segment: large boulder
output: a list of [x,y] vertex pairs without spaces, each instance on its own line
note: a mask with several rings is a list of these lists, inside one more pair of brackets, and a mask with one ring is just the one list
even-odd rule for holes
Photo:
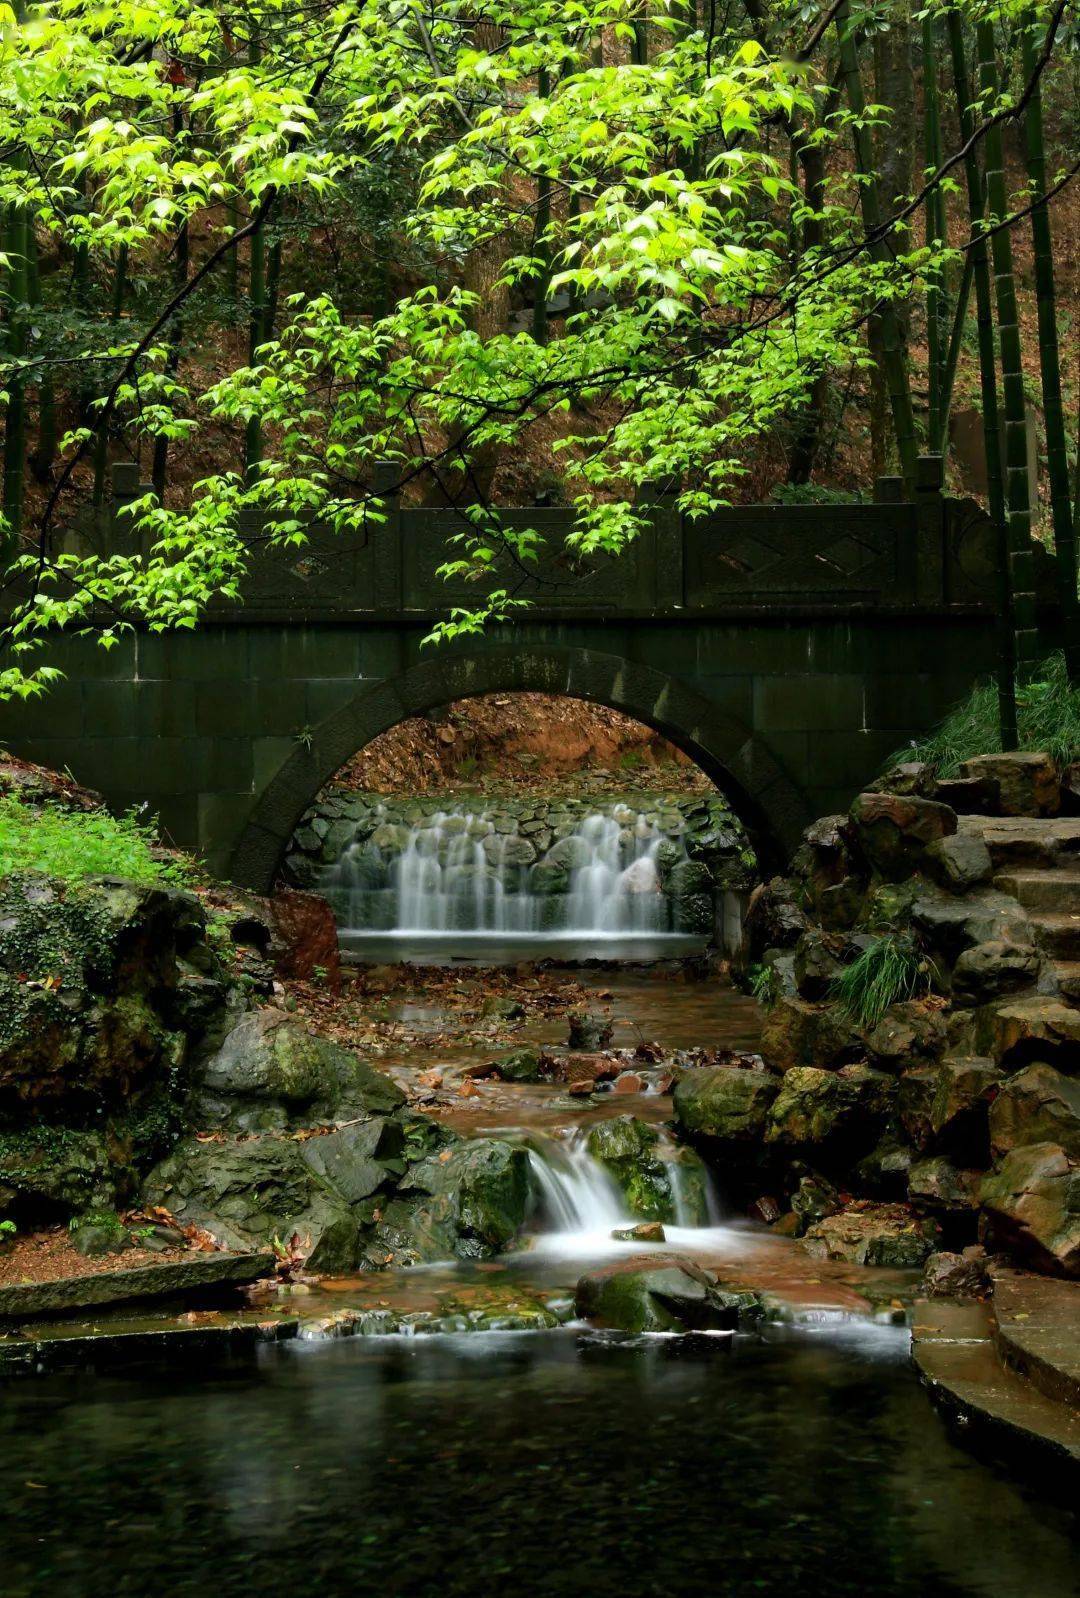
[[927,847],[957,832],[957,814],[947,806],[918,796],[881,793],[862,793],[851,806],[850,819],[860,849],[872,866],[885,878],[895,880],[904,878],[925,863]]
[[931,1132],[939,1144],[974,1163],[985,1164],[989,1158],[988,1109],[1004,1074],[989,1060],[977,1057],[947,1059],[939,1063],[929,1118]]
[[1047,1142],[1015,1148],[982,1178],[979,1195],[988,1220],[990,1236],[997,1244],[1010,1247],[1031,1258],[1038,1267],[1073,1277],[1080,1276],[1080,1163],[1071,1159],[1060,1145]]
[[866,1039],[867,1049],[879,1064],[894,1070],[923,1059],[932,1061],[942,1054],[947,1044],[947,1029],[943,1010],[922,1000],[905,1000],[890,1006]]
[[205,1127],[219,1126],[242,1131],[257,1131],[349,1119],[366,1114],[390,1112],[404,1104],[404,1095],[388,1078],[338,1044],[312,1033],[281,1010],[268,1006],[245,1014],[201,1068],[191,1110],[196,1121]]
[[859,1059],[865,1054],[865,1044],[855,1023],[834,1005],[816,1005],[799,998],[783,995],[770,1007],[762,1027],[761,1048],[763,1055],[778,1069],[785,1071],[797,1066],[829,1066]]
[[936,1155],[911,1165],[908,1174],[908,1199],[917,1210],[947,1215],[973,1213],[977,1210],[979,1202],[978,1193],[980,1174],[979,1170],[956,1167],[946,1156]]
[[691,1139],[720,1144],[744,1144],[758,1142],[764,1134],[768,1110],[780,1087],[779,1079],[763,1071],[738,1067],[719,1066],[694,1068],[684,1073],[673,1089],[673,1105],[676,1122],[680,1130]]
[[768,1112],[765,1142],[786,1147],[828,1146],[836,1151],[842,1144],[860,1141],[865,1147],[892,1113],[897,1089],[893,1078],[857,1064],[834,1072],[810,1067],[796,1067],[786,1073]]
[[1045,752],[1012,752],[982,755],[962,762],[961,777],[988,779],[997,784],[1000,814],[1007,816],[1049,816],[1058,814],[1061,803],[1060,775],[1056,764]]
[[994,940],[974,945],[961,953],[953,970],[952,989],[954,1001],[974,1005],[982,1004],[1003,995],[1016,992],[1032,986],[1038,979],[1041,962],[1039,952],[1032,946]]
[[391,1242],[389,1231],[395,1228],[403,1234],[392,1250],[401,1261],[445,1258],[455,1255],[467,1258],[486,1258],[513,1243],[526,1222],[532,1201],[527,1150],[493,1138],[479,1138],[458,1143],[413,1165],[398,1189],[398,1203],[388,1209],[375,1233],[377,1242]]
[[1071,1159],[1080,1160],[1080,1079],[1068,1077],[1048,1064],[1035,1063],[1005,1082],[989,1109],[989,1135],[994,1154],[1007,1154],[1017,1148],[1034,1143],[1050,1143],[1060,1146]]
[[859,1265],[911,1268],[920,1267],[935,1247],[941,1230],[933,1219],[917,1216],[908,1206],[854,1201],[837,1213],[826,1217],[810,1227],[803,1243],[815,1257],[845,1261]]
[[276,1238],[286,1244],[295,1235],[312,1271],[349,1270],[359,1262],[362,1214],[306,1160],[303,1145],[287,1137],[268,1135],[237,1142],[186,1140],[146,1178],[143,1201],[167,1208],[181,1223],[202,1226],[225,1248],[237,1250],[271,1245]]
[[961,894],[990,880],[993,869],[990,853],[983,840],[972,833],[959,832],[933,841],[925,850],[925,868],[948,892]]
[[0,1217],[7,1212],[23,1217],[44,1218],[77,1214],[92,1209],[113,1209],[118,1188],[129,1172],[122,1172],[111,1157],[105,1136],[98,1131],[40,1125],[0,1134]]
[[991,1003],[976,1011],[974,1038],[980,1052],[1007,1066],[1018,1066],[1041,1060],[1048,1061],[1068,1069],[1080,1062],[1080,1010],[1051,997],[1033,995]]

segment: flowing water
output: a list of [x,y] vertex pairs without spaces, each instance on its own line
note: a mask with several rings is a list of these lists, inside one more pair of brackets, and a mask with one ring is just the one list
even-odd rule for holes
[[463,951],[496,963],[510,961],[539,945],[563,958],[589,958],[600,947],[627,958],[657,958],[704,947],[705,934],[680,928],[676,908],[664,889],[661,859],[667,868],[686,858],[683,844],[667,835],[648,814],[624,803],[583,815],[541,862],[527,836],[517,831],[500,832],[486,809],[447,808],[406,827],[386,827],[347,845],[335,865],[327,868],[320,888],[335,908],[345,949],[368,958],[450,959]]

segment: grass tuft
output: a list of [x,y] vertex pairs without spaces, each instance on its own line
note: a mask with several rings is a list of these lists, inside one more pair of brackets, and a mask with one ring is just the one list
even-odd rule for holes
[[158,854],[155,830],[132,811],[118,818],[104,811],[74,812],[46,804],[27,805],[11,794],[0,799],[0,877],[26,871],[39,871],[69,881],[100,875],[113,875],[137,881],[183,885],[191,881],[196,873],[186,861]]
[[[1017,687],[1017,723],[1021,750],[1044,751],[1062,766],[1080,758],[1080,690],[1069,685],[1063,655],[1057,652],[1041,664],[1038,680]],[[955,777],[963,760],[1000,749],[997,690],[994,683],[979,683],[926,740],[915,742],[891,756],[886,766],[912,760],[928,762],[940,777]]]
[[929,987],[929,975],[926,965],[909,938],[893,934],[884,934],[868,946],[830,985],[829,996],[840,1011],[865,1030],[874,1030],[892,1004],[912,998]]

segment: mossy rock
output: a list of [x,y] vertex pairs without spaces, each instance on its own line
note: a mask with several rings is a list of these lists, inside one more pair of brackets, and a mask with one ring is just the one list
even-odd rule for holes
[[192,1115],[206,1123],[248,1132],[345,1119],[372,1113],[387,1113],[404,1104],[404,1095],[390,1079],[338,1044],[312,1033],[281,1011],[268,1007],[245,1014],[217,1051],[202,1065],[192,1107]]
[[39,1216],[58,1212],[69,1216],[94,1208],[111,1208],[123,1173],[114,1166],[105,1136],[100,1132],[42,1125],[0,1134],[0,1213],[13,1210]]
[[493,1062],[499,1076],[504,1082],[515,1083],[535,1083],[541,1080],[541,1064],[539,1054],[534,1049],[525,1048],[515,1050]]
[[632,1116],[628,1115],[598,1122],[590,1131],[587,1140],[588,1151],[609,1173],[619,1188],[631,1214],[649,1220],[672,1222],[675,1218],[675,1204],[668,1167],[657,1155],[658,1134],[655,1128]]
[[678,1127],[687,1136],[719,1143],[752,1143],[763,1138],[769,1108],[779,1091],[779,1079],[765,1072],[738,1067],[697,1067],[686,1072],[675,1085],[673,1093],[674,1112]]
[[516,1239],[527,1219],[532,1201],[527,1151],[497,1139],[479,1138],[461,1142],[414,1165],[400,1185],[399,1197],[417,1200],[408,1221],[422,1239],[432,1238],[441,1252],[420,1257],[446,1258],[449,1254],[482,1259],[504,1248]]

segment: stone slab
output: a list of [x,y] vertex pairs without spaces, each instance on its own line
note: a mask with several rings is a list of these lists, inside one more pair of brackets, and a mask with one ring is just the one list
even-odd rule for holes
[[1052,1400],[1072,1406],[1080,1413],[1080,1283],[1004,1269],[993,1270],[993,1310],[995,1343],[1002,1359]]
[[149,1361],[174,1361],[183,1358],[206,1359],[250,1353],[263,1344],[290,1341],[298,1335],[300,1323],[296,1316],[263,1319],[220,1316],[210,1321],[189,1325],[121,1322],[90,1328],[82,1320],[76,1325],[62,1322],[26,1328],[26,1335],[0,1337],[0,1376],[40,1374],[55,1371],[111,1367]]
[[201,1253],[187,1259],[37,1283],[15,1284],[0,1287],[0,1319],[65,1313],[112,1303],[165,1296],[224,1285],[248,1283],[273,1272],[275,1262],[272,1252]]

